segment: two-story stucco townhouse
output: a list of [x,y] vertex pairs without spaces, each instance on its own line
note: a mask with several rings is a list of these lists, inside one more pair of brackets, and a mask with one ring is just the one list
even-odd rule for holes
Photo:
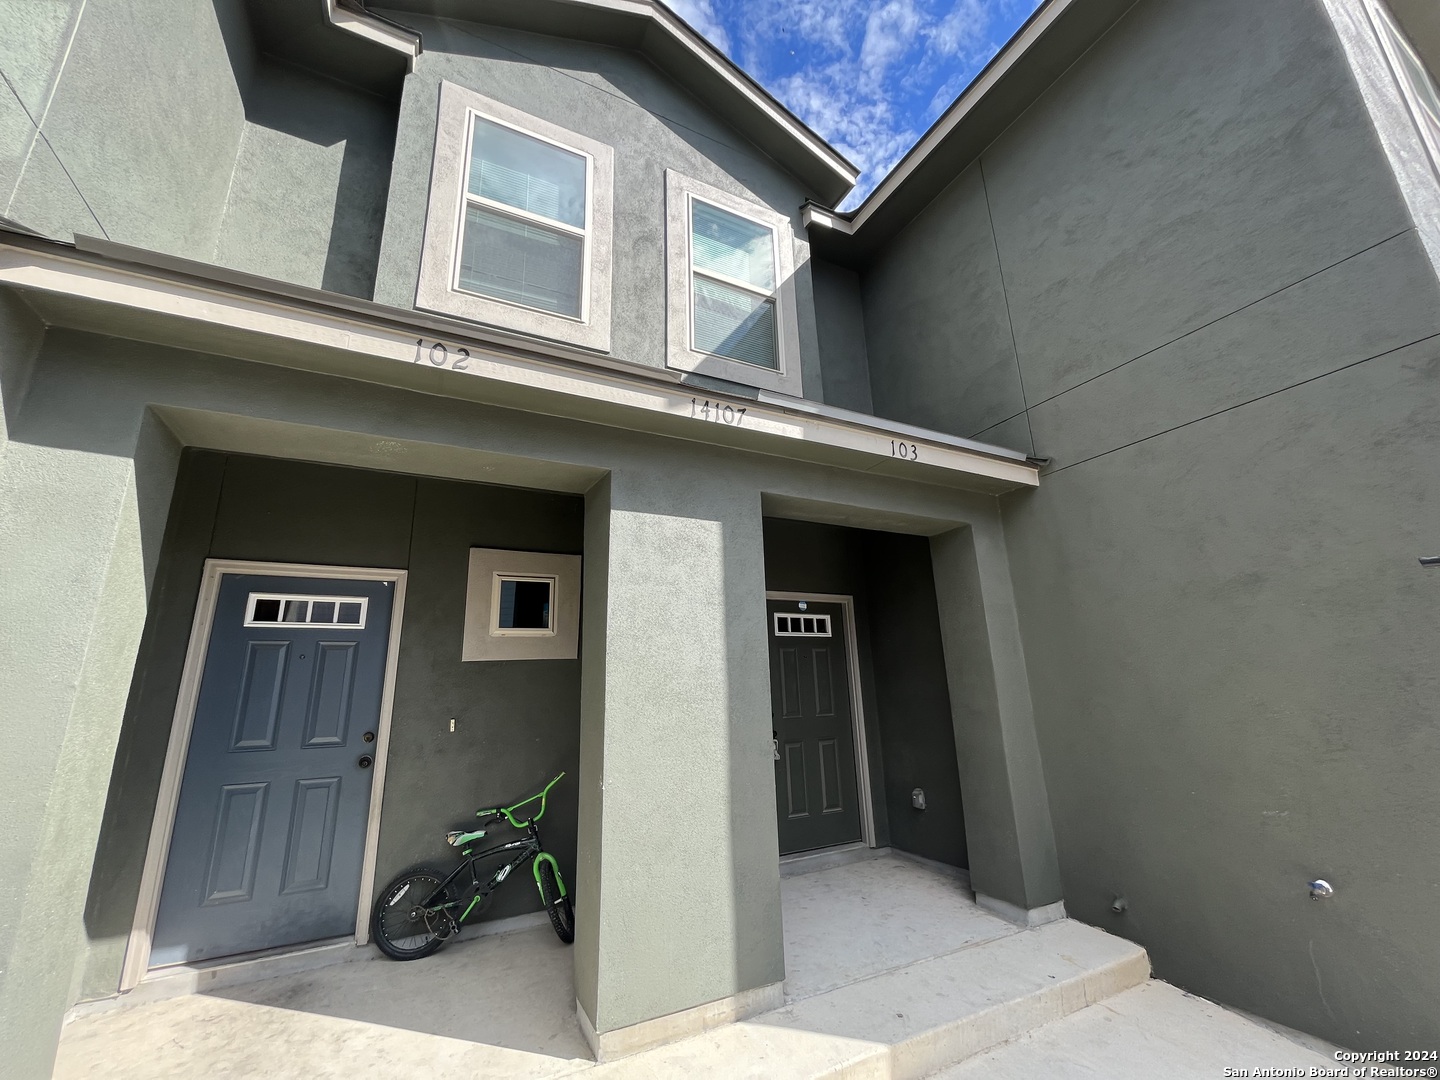
[[[713,1019],[774,1003],[783,976],[779,857],[829,847],[886,846],[966,869],[981,904],[1025,922],[1067,913],[1145,945],[1159,975],[1204,995],[1354,1047],[1391,1049],[1440,1043],[1440,577],[1416,560],[1440,554],[1440,103],[1440,15],[1419,0],[1050,0],[856,212],[838,213],[856,169],[660,3],[644,0],[115,0],[0,5],[0,733],[0,1044],[9,1076],[46,1075],[67,1008],[134,989],[154,970],[347,937],[363,945],[374,892],[405,865],[444,854],[442,832],[481,805],[526,793],[559,772],[545,835],[575,896],[577,1016],[597,1045],[704,1005]],[[533,888],[497,892],[496,919],[538,909]]]

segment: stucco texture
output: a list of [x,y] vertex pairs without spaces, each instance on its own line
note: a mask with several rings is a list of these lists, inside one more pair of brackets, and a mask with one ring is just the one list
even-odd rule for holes
[[[82,732],[87,779],[48,811],[63,852],[21,844],[24,859],[45,859],[44,883],[57,889],[45,910],[60,928],[81,926],[86,891],[120,884],[143,857],[144,797],[113,799],[125,837],[107,852],[126,866],[86,887],[96,850],[74,836],[98,837],[107,777],[115,766],[126,696],[155,674],[158,698],[176,663],[175,637],[154,666],[135,669],[149,586],[183,591],[200,554],[345,561],[412,560],[416,574],[416,648],[455,620],[467,544],[554,544],[574,550],[579,519],[570,519],[565,544],[526,533],[526,514],[477,505],[473,515],[436,485],[434,514],[422,474],[587,494],[579,731],[576,990],[587,1014],[605,1031],[776,982],[783,977],[764,615],[763,504],[772,498],[804,512],[925,534],[962,528],[984,539],[974,573],[1009,595],[996,499],[922,484],[311,373],[53,328],[47,332],[3,466],[7,473],[30,458],[102,477],[100,489],[78,477],[63,497],[85,503],[82,513],[41,485],[13,487],[17,575],[38,590],[15,600],[38,612],[63,595],[64,626],[24,647],[7,670],[38,710],[58,717],[49,733]],[[482,677],[432,649],[407,654],[397,700],[397,729],[416,732],[409,783],[438,768],[448,812],[481,801],[461,755],[443,763],[449,715],[482,742],[492,699],[468,680]],[[253,474],[249,498],[207,511],[215,482],[186,483],[175,505],[190,521],[188,567],[175,583],[155,574],[174,458],[181,444],[229,454],[253,454],[376,469],[395,475],[371,490],[318,482],[315,510],[306,510],[303,485]],[[114,559],[116,501],[131,476],[138,478],[139,531],[124,604],[67,577],[28,538],[63,526],[73,534],[53,555],[89,567]],[[67,959],[53,953],[54,974],[14,982],[28,1054],[48,1055],[47,1023],[80,994]],[[89,633],[105,633],[115,652],[78,727],[60,680],[45,675]],[[89,993],[115,970],[123,925],[111,912],[105,933],[75,943]],[[420,808],[399,814],[400,829],[381,859],[395,859],[448,824]],[[522,737],[493,766],[520,782],[543,765],[547,744]],[[1003,843],[980,845],[1000,886],[1024,877],[1012,868],[1033,857]],[[536,688],[518,673],[504,695],[573,693],[573,666]],[[997,665],[1016,660],[1020,638],[1003,624],[990,638]],[[56,775],[56,739],[34,744],[36,776]],[[340,503],[335,526],[287,533],[284,520],[324,522],[318,507]],[[425,527],[410,536],[393,522],[408,492]],[[1015,814],[1010,804],[984,808],[972,827],[985,831]],[[446,566],[425,586],[418,561],[432,545]],[[966,714],[981,727],[1001,723],[993,708]],[[14,808],[29,830],[38,811],[27,803]],[[170,457],[146,449],[146,424]],[[1011,903],[1025,903],[1025,889],[999,889]],[[539,505],[540,496],[517,493],[516,507]],[[124,635],[107,629],[114,619],[128,620]],[[42,797],[40,783],[15,797]]]
[[375,298],[393,306],[414,307],[428,201],[440,83],[452,82],[615,148],[611,355],[656,367],[664,366],[666,315],[665,218],[665,170],[669,168],[743,198],[772,208],[790,220],[796,256],[795,282],[805,397],[820,399],[823,392],[807,242],[798,214],[808,192],[790,175],[639,56],[627,50],[403,13],[395,17],[423,34],[426,47],[404,89]]
[[[1440,760],[1433,717],[1440,695],[1426,651],[1433,623],[1432,584],[1414,562],[1434,541],[1436,280],[1323,5],[1312,0],[1143,0],[996,142],[947,191],[900,234],[864,278],[877,411],[902,419],[942,421],[986,402],[983,437],[1052,459],[1037,492],[1003,496],[1005,532],[1068,911],[1147,946],[1162,979],[1346,1045],[1378,1049],[1437,1041],[1437,944],[1431,914],[1440,880],[1439,841],[1426,780]],[[870,315],[884,296],[914,294],[908,322],[962,337],[994,322],[998,289],[1012,330],[950,360],[936,347],[907,363],[917,332]],[[994,249],[955,242],[953,264],[944,245],[988,224]],[[1333,900],[1311,902],[1305,883],[1321,876],[1337,886]],[[1018,381],[1002,395],[994,378],[1008,354]]]

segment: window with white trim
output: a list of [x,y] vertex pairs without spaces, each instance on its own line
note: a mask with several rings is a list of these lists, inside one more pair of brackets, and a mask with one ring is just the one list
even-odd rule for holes
[[589,155],[537,137],[480,114],[471,113],[464,215],[460,228],[455,288],[525,307],[578,319],[583,319],[589,243],[588,182],[592,164]]
[[801,392],[794,285],[793,226],[783,214],[667,170],[667,362],[668,366],[799,396]]
[[613,164],[612,148],[456,85],[442,83],[437,128],[437,142],[416,307],[605,351],[609,350]]

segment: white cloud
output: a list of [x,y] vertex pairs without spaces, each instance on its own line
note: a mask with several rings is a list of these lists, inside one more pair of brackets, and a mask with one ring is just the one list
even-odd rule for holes
[[989,24],[989,15],[980,0],[957,0],[950,11],[935,25],[931,37],[935,50],[945,56],[952,56],[971,50],[984,41]]
[[990,29],[997,14],[1007,19],[1034,8],[1037,0],[668,0],[677,12],[729,53],[796,114],[856,164],[863,174],[846,205],[856,205],[915,142],[919,135],[952,101],[994,51]]
[[918,40],[926,19],[911,0],[889,0],[881,6],[871,11],[867,17],[864,36],[860,51],[861,84],[871,95],[879,92],[891,65],[911,52]]
[[713,0],[665,0],[667,6],[723,52],[730,53],[731,44],[728,33],[716,13]]

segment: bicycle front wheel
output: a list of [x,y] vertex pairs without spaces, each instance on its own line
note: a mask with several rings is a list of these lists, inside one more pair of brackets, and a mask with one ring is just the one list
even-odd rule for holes
[[413,960],[432,954],[456,929],[451,911],[435,909],[456,900],[450,888],[437,895],[437,890],[448,875],[434,869],[419,867],[401,874],[382,891],[372,912],[371,934],[378,948],[394,960]]
[[569,896],[561,894],[553,865],[547,860],[542,860],[539,865],[538,872],[540,891],[546,910],[556,934],[563,943],[570,944],[574,942],[574,920],[573,909]]

